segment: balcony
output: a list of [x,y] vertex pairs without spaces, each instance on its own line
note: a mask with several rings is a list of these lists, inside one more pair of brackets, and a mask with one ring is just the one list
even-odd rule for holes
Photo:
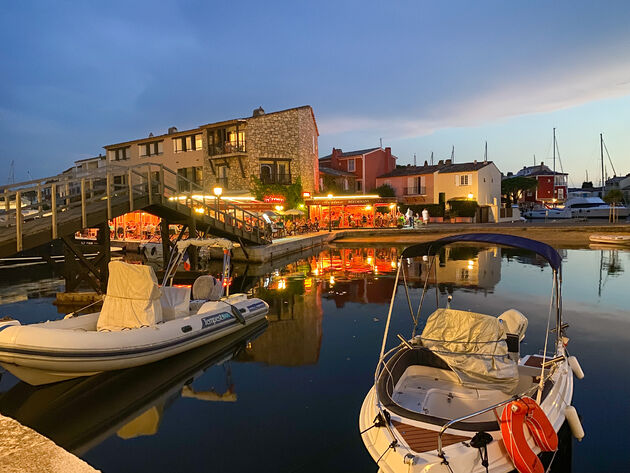
[[281,173],[273,175],[265,174],[261,174],[260,179],[263,184],[278,184],[287,185],[291,184],[291,173],[279,174]]
[[246,146],[245,142],[236,142],[228,141],[228,142],[216,144],[209,144],[209,156],[217,156],[235,154],[246,154]]
[[407,187],[403,189],[403,195],[426,195],[426,187]]

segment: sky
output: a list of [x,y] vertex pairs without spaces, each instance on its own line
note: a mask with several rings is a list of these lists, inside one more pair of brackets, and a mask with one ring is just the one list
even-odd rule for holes
[[[390,145],[400,164],[423,163],[433,152],[436,160],[449,158],[454,145],[456,163],[483,159],[486,140],[489,157],[505,174],[536,162],[552,163],[552,133],[555,126],[560,157],[556,166],[569,173],[570,185],[579,186],[587,174],[597,184],[600,178],[599,133],[603,133],[606,146],[618,175],[630,173],[630,1],[388,1],[245,1],[235,2],[195,1],[125,2],[4,0],[0,12],[0,63],[0,184],[6,184],[12,160],[16,181],[53,175],[71,166],[74,160],[97,155],[105,145],[165,132],[171,125],[183,130],[211,122],[247,116],[260,105],[268,112],[307,104],[313,107],[320,132],[319,155],[329,154],[333,147],[348,150]],[[607,174],[614,173],[606,156]]]

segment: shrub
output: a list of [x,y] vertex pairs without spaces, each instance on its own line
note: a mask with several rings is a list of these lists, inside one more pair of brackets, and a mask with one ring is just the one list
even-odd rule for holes
[[450,199],[448,203],[450,207],[449,215],[452,217],[474,217],[476,213],[479,206],[477,201],[471,200],[466,200]]
[[381,197],[394,197],[396,196],[395,191],[391,186],[387,184],[384,184],[380,186],[375,188],[374,191],[376,193]]

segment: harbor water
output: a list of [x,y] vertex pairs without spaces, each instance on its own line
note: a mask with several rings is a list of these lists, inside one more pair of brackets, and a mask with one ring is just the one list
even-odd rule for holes
[[[270,303],[269,321],[246,334],[145,367],[33,388],[3,371],[0,380],[0,412],[32,428],[104,472],[247,472],[375,472],[378,468],[363,446],[358,429],[358,414],[364,397],[373,383],[400,248],[387,246],[355,248],[339,244],[310,251],[292,260],[258,267],[235,264],[232,292],[248,291]],[[588,472],[625,471],[629,465],[621,444],[625,436],[624,421],[630,418],[630,359],[623,350],[630,345],[630,313],[627,306],[630,283],[630,250],[594,249],[562,249],[564,320],[568,322],[569,352],[578,357],[586,376],[574,384],[574,405],[581,417],[587,435],[581,443],[574,442],[560,471]],[[445,249],[440,255],[437,276],[438,297],[442,306],[449,294],[453,296],[452,307],[495,315],[513,307],[529,318],[529,327],[520,352],[537,353],[543,349],[551,294],[551,270],[543,260],[528,253],[489,246],[460,245]],[[0,269],[0,317],[9,315],[25,323],[64,317],[53,304],[55,293],[63,290],[63,280],[57,271],[41,264],[25,267]],[[412,323],[403,290],[397,298],[390,334],[410,335]],[[411,302],[417,307],[427,267],[422,261],[408,261]],[[436,308],[434,290],[424,302],[422,321]],[[430,275],[429,284],[435,286],[435,275]]]

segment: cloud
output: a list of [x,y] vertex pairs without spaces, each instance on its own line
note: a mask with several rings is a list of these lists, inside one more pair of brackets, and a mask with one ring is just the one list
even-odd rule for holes
[[551,112],[569,108],[595,101],[630,95],[630,63],[620,62],[618,56],[606,62],[602,61],[565,69],[555,68],[544,71],[534,71],[529,77],[521,77],[511,80],[505,78],[504,83],[483,91],[452,101],[445,97],[417,115],[403,111],[397,115],[368,116],[348,114],[318,116],[318,124],[323,135],[337,135],[345,133],[369,133],[393,139],[411,138],[430,134],[440,129],[458,127],[472,127],[517,116]]

